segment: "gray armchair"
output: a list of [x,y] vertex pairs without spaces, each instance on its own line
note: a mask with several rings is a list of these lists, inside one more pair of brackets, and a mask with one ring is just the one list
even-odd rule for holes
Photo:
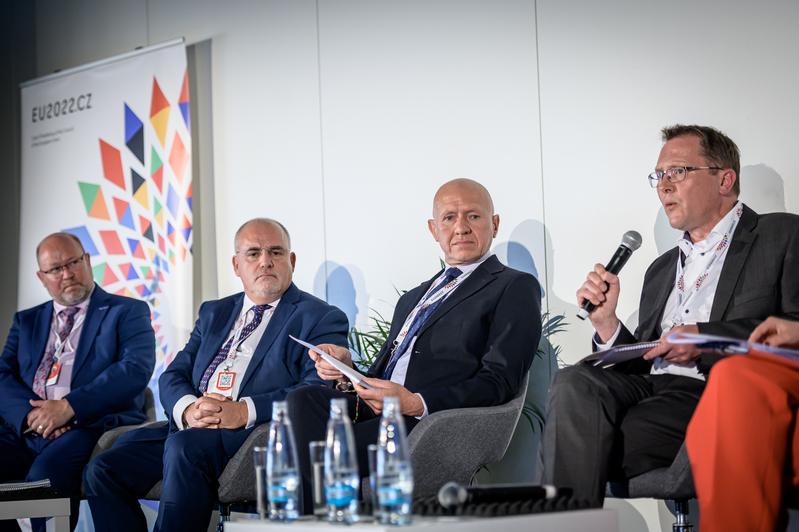
[[606,489],[606,496],[620,498],[651,498],[668,500],[673,502],[676,520],[673,526],[673,532],[692,532],[693,526],[688,519],[689,509],[689,501],[696,497],[693,482],[690,463],[684,443],[670,466],[653,470],[620,482],[608,482]]
[[96,444],[91,456],[93,458],[102,452],[110,448],[121,435],[127,432],[138,428],[148,423],[155,421],[156,414],[153,391],[148,387],[144,390],[145,403],[144,408],[147,420],[144,424],[134,425],[125,425],[116,427],[103,433]]
[[[236,504],[256,504],[256,493],[253,451],[253,447],[266,445],[269,426],[268,422],[255,427],[255,428],[232,458],[230,459],[218,480],[218,493],[220,520],[220,531],[222,523],[229,520],[231,505]],[[145,499],[152,500],[160,500],[162,482],[160,481],[146,494]]]
[[414,497],[435,495],[443,484],[449,481],[470,485],[475,474],[482,466],[499,461],[507,449],[520,416],[526,394],[529,376],[525,376],[517,396],[507,403],[491,407],[454,409],[434,413],[421,420],[408,437],[414,472]]
[[127,432],[150,424],[156,420],[156,412],[153,392],[148,386],[144,391],[145,404],[144,405],[144,410],[147,420],[145,423],[136,425],[125,425],[119,426],[104,432],[96,443],[91,456],[92,459],[102,452],[111,448],[118,438]]

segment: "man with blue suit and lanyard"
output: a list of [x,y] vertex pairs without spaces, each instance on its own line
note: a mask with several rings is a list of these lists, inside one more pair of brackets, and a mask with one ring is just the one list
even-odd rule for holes
[[146,523],[137,500],[163,479],[156,531],[203,531],[207,529],[217,492],[217,480],[226,465],[256,426],[271,420],[272,401],[284,399],[290,390],[306,385],[322,383],[304,349],[289,339],[289,335],[315,342],[347,346],[348,323],[344,312],[300,290],[292,282],[295,260],[287,230],[275,220],[258,218],[247,222],[236,232],[233,270],[242,281],[244,292],[202,305],[189,341],[159,379],[160,398],[170,420],[167,425],[136,430],[125,435],[108,451],[100,455],[89,464],[85,477],[86,491],[97,531],[146,530]]
[[[48,479],[61,494],[72,497],[72,526],[76,525],[82,472],[102,431],[121,425],[145,422],[143,392],[153,372],[155,341],[147,303],[109,294],[93,283],[90,260],[79,239],[69,233],[54,233],[37,245],[38,277],[54,300],[16,313],[0,361],[0,481]],[[18,530],[15,521],[0,521],[0,530]],[[34,530],[45,530],[45,519],[33,519]]]

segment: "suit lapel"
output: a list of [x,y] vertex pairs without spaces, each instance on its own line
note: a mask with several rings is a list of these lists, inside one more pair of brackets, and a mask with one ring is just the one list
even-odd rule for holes
[[89,352],[94,343],[99,328],[106,315],[109,308],[109,299],[107,293],[98,286],[95,286],[94,291],[91,297],[87,310],[86,317],[80,336],[79,342],[75,353],[72,377],[73,383],[81,368],[86,361]]
[[433,277],[411,291],[399,300],[397,307],[392,318],[389,335],[380,352],[373,363],[368,372],[369,376],[381,376],[385,366],[390,357],[391,347],[410,313],[432,284],[441,274],[444,270],[441,270]]
[[43,357],[46,348],[50,333],[53,311],[53,302],[51,301],[46,304],[37,312],[32,333],[32,353],[29,359],[31,364],[31,384]]
[[208,342],[208,348],[198,353],[198,357],[193,369],[193,381],[195,386],[199,386],[200,381],[204,373],[230,333],[241,311],[244,298],[243,293],[230,300],[229,304],[217,310],[214,317],[213,321],[207,330]]
[[661,331],[661,324],[668,299],[674,287],[678,258],[680,252],[678,246],[666,253],[663,261],[662,272],[654,276],[657,280],[650,306],[654,311],[648,317],[647,322],[643,324],[638,334],[639,339],[644,339],[659,338]]
[[277,338],[278,334],[284,327],[296,310],[296,305],[300,295],[299,291],[293,283],[289,288],[282,296],[270,319],[248,366],[240,387],[240,394],[241,396],[247,384],[254,374],[256,370],[261,364],[266,355]]
[[471,273],[467,279],[450,294],[424,323],[417,334],[417,338],[420,336],[440,318],[467,298],[476,292],[482,289],[488,284],[494,280],[494,275],[505,268],[494,255],[487,259]]
[[753,232],[757,224],[758,218],[757,214],[744,205],[744,211],[731,241],[722,269],[714,298],[709,321],[718,321],[722,319],[732,296],[739,277],[750,252],[756,236]]

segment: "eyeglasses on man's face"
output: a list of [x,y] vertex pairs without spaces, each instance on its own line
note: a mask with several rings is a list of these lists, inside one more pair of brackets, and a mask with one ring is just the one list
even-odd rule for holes
[[721,170],[721,167],[715,167],[705,166],[701,167],[685,166],[680,166],[678,167],[672,167],[665,170],[657,170],[649,174],[648,177],[649,183],[652,188],[657,188],[660,182],[664,177],[670,183],[675,183],[680,182],[686,179],[688,173],[693,171],[706,169],[709,170]]
[[43,274],[56,278],[61,276],[66,271],[76,271],[78,267],[83,261],[87,254],[84,253],[78,257],[70,260],[62,265],[56,266],[47,270],[42,270]]
[[259,262],[265,253],[269,258],[276,259],[286,256],[289,252],[287,249],[281,246],[272,246],[274,247],[262,248],[247,248],[249,249],[235,252],[239,255],[244,257],[245,261],[253,263],[255,262]]

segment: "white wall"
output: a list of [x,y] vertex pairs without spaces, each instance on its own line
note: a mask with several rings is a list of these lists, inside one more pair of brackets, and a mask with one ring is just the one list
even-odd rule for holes
[[[37,54],[39,75],[182,35],[191,43],[211,39],[216,230],[220,295],[240,287],[229,267],[232,234],[242,221],[256,215],[274,216],[289,226],[298,257],[297,284],[339,304],[363,326],[370,308],[390,312],[398,290],[412,287],[438,269],[438,251],[425,227],[435,187],[452,177],[478,178],[492,191],[502,223],[496,246],[499,257],[539,274],[551,312],[567,312],[570,329],[552,340],[564,347],[563,358],[573,362],[587,350],[590,328],[574,319],[574,293],[592,264],[608,259],[625,230],[638,229],[645,241],[623,273],[620,315],[634,323],[643,271],[674,236],[664,224],[655,194],[645,181],[660,151],[659,127],[680,121],[719,126],[739,144],[743,158],[743,199],[762,209],[784,208],[799,213],[799,160],[793,155],[799,140],[799,35],[793,29],[799,13],[797,2],[652,1],[444,1],[304,0],[244,1],[37,0]],[[640,516],[624,521],[655,530],[669,525],[653,502],[639,502]]]

